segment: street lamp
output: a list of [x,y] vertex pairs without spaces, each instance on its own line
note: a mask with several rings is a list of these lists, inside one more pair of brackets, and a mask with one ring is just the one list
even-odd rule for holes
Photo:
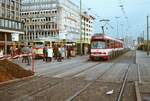
[[147,16],[147,55],[149,55],[149,16]]
[[84,54],[83,53],[82,48],[82,0],[80,0],[80,55]]

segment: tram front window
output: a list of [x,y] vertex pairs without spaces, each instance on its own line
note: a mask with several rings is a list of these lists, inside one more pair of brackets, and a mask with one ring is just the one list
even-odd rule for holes
[[91,49],[105,49],[105,42],[97,41],[95,41],[91,43]]

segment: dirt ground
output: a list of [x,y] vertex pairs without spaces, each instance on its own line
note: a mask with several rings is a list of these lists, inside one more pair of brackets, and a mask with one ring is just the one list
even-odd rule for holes
[[27,77],[33,75],[33,73],[31,71],[25,70],[21,67],[18,65],[11,62],[7,60],[0,60],[0,82],[2,82],[15,79],[16,78],[20,78]]

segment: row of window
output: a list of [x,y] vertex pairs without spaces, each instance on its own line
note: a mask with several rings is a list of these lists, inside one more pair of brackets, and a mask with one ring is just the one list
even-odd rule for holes
[[91,28],[93,28],[93,26],[89,24],[84,24],[86,23],[82,24],[82,27]]
[[76,32],[79,32],[79,29],[77,27],[73,27],[65,25],[64,26],[65,29],[64,30]]
[[51,4],[47,3],[43,4],[32,4],[30,3],[28,4],[24,6],[23,5],[21,10],[24,11],[26,11],[30,9],[31,10],[39,10],[43,9],[56,8],[57,6],[57,4]]
[[51,17],[41,18],[37,18],[31,19],[31,20],[26,18],[22,19],[22,21],[27,23],[34,22],[46,22],[44,23],[48,24],[52,22],[56,22],[57,21],[57,17],[53,17],[55,16]]
[[39,38],[46,37],[44,38],[49,37],[54,37],[58,36],[59,33],[57,32],[36,32],[35,34],[33,33],[28,32],[30,33],[22,35],[21,39],[24,40],[33,40]]
[[57,0],[34,0],[36,1],[32,0],[22,0],[22,3],[37,3],[50,2],[55,2]]
[[[15,0],[2,0],[0,3],[1,7],[4,7],[5,9],[5,7],[12,10],[16,10],[19,11],[20,3]],[[15,3],[15,1],[16,1],[16,2]],[[15,9],[15,7],[16,7],[16,8]]]
[[50,10],[45,11],[43,10],[44,11],[31,12],[22,12],[21,14],[22,16],[27,15],[33,15],[36,14],[34,15],[39,14],[57,14],[57,10],[52,10],[48,11]]
[[30,25],[28,28],[29,30],[33,30],[35,28],[36,30],[45,29],[57,29],[58,28],[57,24],[52,24],[48,25],[35,25],[35,26],[34,28],[34,25]]
[[84,35],[81,37],[90,36],[92,35],[88,33],[83,33],[85,32],[81,33]]
[[92,32],[92,30],[84,28],[82,28],[83,32]]
[[92,20],[86,21],[82,19],[82,23],[87,24],[92,24],[93,23]]
[[14,29],[18,30],[16,29],[20,30],[23,29],[23,24],[15,21],[8,20],[0,19],[0,27],[7,28]]
[[[0,0],[0,4],[1,3],[9,5],[12,4],[10,5],[14,5],[16,0]],[[19,0],[17,0],[17,1],[18,1]]]
[[[13,19],[15,19],[15,11],[6,10],[2,8],[1,10],[0,8],[0,16],[3,17]],[[20,16],[18,11],[17,13],[16,11],[16,16]]]

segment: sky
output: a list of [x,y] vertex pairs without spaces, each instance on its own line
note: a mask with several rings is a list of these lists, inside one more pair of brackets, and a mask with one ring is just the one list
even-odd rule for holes
[[[105,33],[109,35],[110,36],[117,37],[119,38],[127,35],[132,37],[133,39],[137,39],[138,36],[142,36],[142,32],[145,31],[145,37],[146,35],[146,27],[147,15],[150,15],[150,0],[82,0],[82,5],[84,9],[92,8],[91,9],[89,12],[95,15],[97,19],[95,22],[94,32],[96,33],[101,32],[101,26],[102,26],[107,22],[100,22],[100,20],[104,19],[108,19],[110,20],[106,26],[105,27]],[[70,0],[76,3],[78,6],[80,0]],[[118,26],[118,32],[117,29],[117,24]]]

